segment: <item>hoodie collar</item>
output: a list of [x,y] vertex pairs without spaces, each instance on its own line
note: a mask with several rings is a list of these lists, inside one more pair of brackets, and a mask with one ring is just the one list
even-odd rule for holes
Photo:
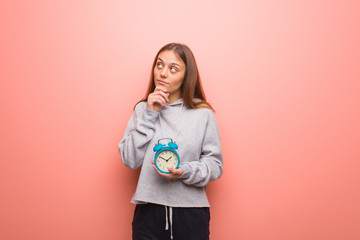
[[167,105],[169,106],[173,106],[182,105],[183,103],[183,99],[181,98],[179,99],[174,102],[170,104]]

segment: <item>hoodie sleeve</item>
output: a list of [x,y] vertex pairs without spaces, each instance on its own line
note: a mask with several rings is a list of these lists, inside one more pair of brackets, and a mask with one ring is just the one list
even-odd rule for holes
[[183,162],[179,167],[183,169],[183,174],[179,177],[185,184],[192,185],[199,187],[206,186],[209,182],[213,181],[221,176],[223,171],[223,157],[220,142],[220,136],[218,126],[214,114],[211,112],[207,121],[203,140],[201,149],[202,149],[201,155],[198,161]]
[[155,130],[155,121],[159,114],[158,112],[152,111],[147,108],[145,104],[139,103],[136,107],[129,121],[123,137],[118,146],[121,156],[121,158],[124,164],[131,169],[137,169],[142,165],[146,150],[149,143],[153,137]]

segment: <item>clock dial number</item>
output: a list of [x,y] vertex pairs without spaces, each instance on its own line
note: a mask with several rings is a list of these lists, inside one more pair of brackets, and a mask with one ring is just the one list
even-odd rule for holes
[[167,150],[164,151],[159,153],[159,154],[156,161],[158,168],[165,172],[168,172],[168,168],[173,167],[171,168],[175,168],[176,167],[178,162],[178,158],[176,154],[174,152]]

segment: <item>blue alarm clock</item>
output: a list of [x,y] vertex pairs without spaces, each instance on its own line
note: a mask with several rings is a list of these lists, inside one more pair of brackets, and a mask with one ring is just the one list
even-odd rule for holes
[[[155,164],[156,168],[161,172],[167,174],[171,172],[167,169],[172,168],[177,169],[179,166],[180,162],[180,158],[177,152],[176,153],[176,149],[178,149],[178,145],[177,144],[173,142],[171,138],[163,138],[159,140],[158,139],[158,144],[154,146],[153,150],[156,152],[155,157]],[[170,141],[167,145],[165,144],[161,144],[160,141],[166,139],[170,139]]]

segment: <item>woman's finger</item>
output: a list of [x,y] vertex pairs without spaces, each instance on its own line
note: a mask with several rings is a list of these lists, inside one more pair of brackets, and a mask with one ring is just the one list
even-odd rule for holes
[[169,101],[169,97],[168,99],[169,93],[164,93],[166,92],[159,91],[158,94],[162,96],[166,101],[167,102]]
[[168,94],[166,94],[162,92],[158,92],[150,94],[148,99],[150,99],[150,101],[155,101],[159,103],[164,106],[166,105],[166,102],[168,102]]
[[154,92],[150,93],[148,97],[147,103],[147,107],[151,110],[156,111],[160,111],[161,109],[161,107],[166,106],[167,102],[169,102],[169,94],[165,88],[160,86],[159,86],[155,88]]
[[153,93],[155,94],[159,94],[165,98],[167,102],[168,100],[169,102],[169,94],[166,89],[166,88],[159,86],[157,87],[156,87]]
[[161,86],[157,86],[154,90],[154,92],[159,91],[163,91],[161,92],[167,93],[167,89],[166,88]]

